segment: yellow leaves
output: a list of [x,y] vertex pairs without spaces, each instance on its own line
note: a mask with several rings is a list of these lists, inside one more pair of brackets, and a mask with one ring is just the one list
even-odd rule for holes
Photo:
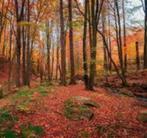
[[33,22],[21,21],[21,23],[20,21],[18,25],[21,26],[28,27],[39,28],[37,27],[41,28],[45,26],[44,25],[40,23],[40,24]]
[[17,24],[20,26],[31,26],[32,24],[32,22],[22,21]]
[[82,25],[83,25],[83,21],[81,20],[77,20],[79,21],[74,21],[73,24],[74,29],[75,27],[81,29]]

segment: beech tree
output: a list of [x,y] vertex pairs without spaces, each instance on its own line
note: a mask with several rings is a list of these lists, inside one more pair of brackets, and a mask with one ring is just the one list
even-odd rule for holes
[[20,1],[16,0],[14,1],[15,3],[15,8],[16,16],[17,24],[16,28],[17,26],[16,39],[16,56],[17,60],[16,67],[16,86],[20,87],[21,82],[20,81],[20,73],[21,59],[20,60],[21,56],[21,47],[22,49],[21,42],[21,28],[19,24],[22,20],[24,15],[23,14],[26,0],[23,0],[21,4]]
[[71,78],[70,82],[71,84],[75,84],[75,78],[74,80],[75,72],[75,66],[74,57],[74,53],[73,38],[73,23],[72,19],[73,21],[72,17],[73,19],[73,14],[72,10],[73,6],[73,1],[72,0],[68,0],[68,7],[69,21],[69,40],[70,46],[69,44],[70,48],[70,60],[71,66],[70,64],[71,70],[71,71],[70,75],[71,73],[70,80]]
[[64,28],[65,30],[64,25],[64,15],[63,4],[63,0],[60,0],[60,35],[61,49],[61,84],[66,85],[66,53],[65,38],[65,31]]
[[145,14],[144,25],[145,30],[144,35],[144,67],[146,70],[147,66],[147,1],[145,0],[144,3],[145,6],[144,7]]
[[88,17],[88,8],[89,0],[85,0],[85,4],[84,8],[85,6],[84,11],[84,27],[83,31],[84,29],[83,34],[83,66],[84,74],[83,78],[84,76],[84,81],[86,89],[89,89],[89,77],[88,72],[87,57],[87,44],[86,39],[87,41],[86,37],[87,39],[87,31],[88,19],[87,21]]

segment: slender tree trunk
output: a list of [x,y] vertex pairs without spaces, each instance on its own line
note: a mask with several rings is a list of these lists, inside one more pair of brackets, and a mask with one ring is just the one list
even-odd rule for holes
[[25,29],[23,26],[22,32],[22,36],[23,46],[22,53],[23,53],[22,57],[23,61],[22,59],[23,65],[22,64],[23,67],[22,71],[23,79],[23,84],[26,85],[27,84],[26,81],[26,38]]
[[[29,87],[30,85],[30,77],[31,67],[30,69],[31,64],[31,60],[30,47],[30,26],[28,26],[27,35],[27,70],[26,75],[27,73],[26,77],[27,75],[26,79],[27,77],[27,82],[26,82]],[[28,23],[30,23],[30,0],[28,0],[27,3],[28,4],[27,7],[28,12],[27,14],[28,18],[27,16],[28,20],[27,18]]]
[[144,1],[145,5],[145,19],[144,23],[145,25],[144,24],[145,29],[144,36],[144,69],[147,69],[147,0]]
[[11,90],[11,83],[12,69],[12,60],[11,62],[12,58],[12,28],[10,24],[10,32],[9,36],[10,38],[10,42],[9,55],[9,67],[8,80],[8,90]]
[[86,89],[89,89],[89,79],[88,72],[87,57],[87,43],[86,42],[87,38],[86,40],[87,36],[87,28],[88,20],[87,22],[88,14],[88,8],[89,0],[85,0],[85,10],[84,14],[85,12],[84,19],[84,25],[83,40],[83,62],[84,76],[84,81]]
[[140,70],[140,61],[139,48],[139,44],[140,43],[136,42],[136,62],[137,70]]
[[[106,47],[103,39],[103,44],[104,58],[104,67],[103,65],[104,69],[104,75],[107,83],[108,81],[108,59],[106,49]],[[106,10],[105,8],[102,12],[102,30],[104,35],[106,35]]]
[[107,53],[108,53],[108,57],[109,57],[111,62],[114,67],[114,69],[115,69],[118,76],[121,80],[123,85],[124,84],[126,83],[126,79],[125,81],[124,78],[121,73],[120,73],[118,68],[111,55],[107,42],[104,34],[99,30],[97,30],[98,32],[102,37],[105,44]]
[[2,55],[5,56],[6,48],[6,30],[4,30],[4,41],[2,51]]
[[[22,51],[22,55],[23,53],[22,58],[22,75],[23,79],[22,77],[23,81],[23,84],[26,85],[27,85],[26,76],[26,32],[25,31],[26,29],[23,25],[22,30],[22,47],[23,45]],[[23,11],[23,21],[25,21],[25,11]]]
[[[116,31],[117,38],[118,48],[119,59],[120,61],[121,71],[123,68],[123,59],[122,46],[121,31],[120,15],[119,11],[118,2],[119,1],[115,0],[115,6],[116,10],[115,13],[116,11],[115,17],[116,15],[116,22],[117,26],[116,24],[116,29],[117,33]],[[123,71],[122,72],[123,74]]]
[[61,48],[61,83],[62,85],[66,85],[66,52],[65,37],[64,22],[64,16],[63,12],[64,14],[63,9],[63,0],[60,0],[60,30],[61,28],[60,33]]
[[125,0],[122,0],[123,16],[123,33],[124,37],[123,35],[124,39],[123,37],[124,51],[124,67],[126,73],[127,70],[127,50],[126,37],[126,20],[125,13],[126,15],[125,10]]
[[3,16],[4,12],[4,1],[6,0],[2,0],[1,3],[1,9],[2,9],[0,13],[0,41],[1,43],[2,32],[3,34],[4,25],[3,21],[4,17],[3,18],[4,14]]
[[50,40],[51,42],[50,35],[50,25],[48,24],[50,24],[48,21],[46,25],[47,29],[47,33],[46,31],[47,35],[46,33],[47,39],[47,65],[48,79],[49,83],[51,80],[51,74],[50,61],[50,51],[51,45],[50,47],[51,43]]
[[22,20],[23,18],[23,13],[25,4],[25,0],[22,0],[21,9],[19,6],[18,0],[13,1],[15,2],[16,19],[17,20],[16,23],[17,21],[16,28],[16,86],[19,87],[20,87],[21,83],[20,79],[21,77],[20,71],[21,67],[21,28],[19,24]]
[[57,46],[56,57],[57,61],[56,66],[56,80],[58,80],[59,67],[59,46]]
[[96,54],[97,38],[97,27],[96,14],[98,13],[95,13],[95,0],[92,0],[91,3],[91,9],[90,7],[91,15],[91,23],[89,23],[93,26],[91,28],[92,36],[92,40],[90,48],[90,59],[91,57],[90,62],[90,70],[89,85],[89,89],[92,90],[94,89],[94,84],[96,72]]
[[54,50],[54,45],[52,45],[52,60],[51,73],[51,78],[53,81],[54,71],[54,54],[55,48]]
[[[109,39],[108,39],[109,40],[108,47],[110,52],[110,55],[112,57],[112,47],[111,47],[111,24],[110,24],[110,14],[108,15],[108,24],[109,26],[108,26],[108,32],[109,33],[108,36],[109,36]],[[110,71],[110,73],[112,72],[112,62],[111,61],[110,58],[109,58],[109,71]],[[104,40],[103,41],[104,41]],[[108,56],[109,57],[109,56]]]
[[70,80],[71,78],[70,82],[71,84],[75,84],[75,78],[74,80],[75,72],[75,67],[74,58],[74,54],[73,39],[73,28],[72,17],[73,19],[72,15],[73,17],[72,12],[73,14],[72,9],[72,0],[68,0],[68,4],[69,16],[69,36],[70,50],[70,62],[71,64],[70,65],[71,69]]
[[127,82],[125,74],[124,64],[123,55],[122,44],[121,29],[120,14],[119,9],[118,2],[119,1],[115,0],[115,9],[114,14],[115,12],[115,17],[116,31],[116,35],[118,47],[118,53],[120,65],[121,73],[122,77],[124,81],[123,80],[123,85],[126,86],[127,84]]
[[[57,81],[60,75],[60,58],[59,60],[60,54],[60,47],[59,46],[60,42],[60,38],[58,34],[57,37],[57,42],[56,55],[56,76],[55,77]],[[56,30],[59,32],[59,29]]]
[[[19,87],[20,87],[20,67],[21,63],[20,62],[21,48],[21,32],[20,27],[17,23],[17,29],[16,42],[16,59],[17,57],[16,61],[17,59],[16,68],[16,86]],[[19,23],[19,22],[20,21],[16,22]]]

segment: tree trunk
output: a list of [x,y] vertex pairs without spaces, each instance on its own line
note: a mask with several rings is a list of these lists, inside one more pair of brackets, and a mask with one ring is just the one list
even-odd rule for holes
[[87,38],[86,40],[87,34],[87,26],[88,20],[87,22],[88,14],[88,8],[89,0],[85,0],[85,10],[84,14],[85,12],[84,19],[84,25],[83,40],[83,64],[84,74],[84,78],[85,88],[88,89],[89,89],[89,79],[88,72],[87,57],[87,43],[86,42]]
[[124,64],[123,55],[122,44],[121,29],[120,14],[119,9],[118,2],[119,1],[115,0],[115,12],[114,10],[115,15],[115,19],[116,31],[116,35],[118,47],[118,53],[120,65],[121,74],[123,78],[124,82],[123,80],[123,85],[126,86],[127,84],[125,73]]
[[23,53],[22,57],[22,61],[23,63],[22,62],[23,66],[22,64],[23,68],[22,70],[23,80],[23,84],[26,85],[27,85],[26,80],[26,38],[25,29],[23,26],[22,33],[22,40],[23,42],[22,41],[23,45],[22,53]]
[[16,65],[16,86],[19,87],[20,87],[20,67],[21,63],[20,62],[21,48],[21,32],[19,24],[18,26],[19,20],[17,23],[17,28],[16,41],[16,59],[17,57],[16,62],[17,62]]
[[139,48],[139,44],[140,43],[136,42],[136,60],[137,70],[140,70],[140,61]]
[[12,28],[10,23],[10,32],[9,36],[10,38],[10,42],[9,55],[9,67],[8,80],[8,90],[11,90],[11,82],[12,68]]
[[57,61],[56,66],[56,80],[58,80],[59,67],[60,66],[59,63],[59,46],[57,46],[56,57]]
[[[104,70],[104,75],[107,83],[108,81],[108,58],[106,48],[104,41],[103,39],[103,46],[104,60],[104,66],[103,64]],[[106,10],[105,8],[102,12],[102,31],[105,36],[106,34]],[[105,6],[106,6],[106,5],[105,4]],[[106,37],[106,39],[107,39],[107,38]]]
[[15,6],[16,18],[17,21],[15,22],[17,22],[16,27],[16,86],[19,87],[20,87],[21,82],[20,81],[21,76],[20,73],[21,59],[20,61],[21,55],[21,28],[19,24],[22,20],[24,15],[23,14],[25,4],[25,0],[22,1],[21,8],[19,6],[18,0],[13,1],[15,2]]
[[68,0],[68,9],[69,13],[68,11],[69,15],[69,36],[70,50],[70,61],[71,65],[70,63],[71,70],[70,79],[70,84],[75,84],[75,79],[74,78],[75,74],[75,70],[74,55],[73,40],[73,28],[72,17],[73,19],[72,10],[72,0]]
[[127,50],[126,37],[126,20],[125,13],[126,15],[125,10],[125,0],[122,0],[123,16],[123,33],[124,37],[123,35],[124,39],[123,37],[124,51],[124,67],[126,73],[127,70]]
[[51,78],[53,81],[54,73],[54,53],[55,49],[53,44],[52,47],[52,60],[51,73]]
[[[26,82],[29,87],[30,85],[30,77],[31,67],[30,69],[31,64],[31,60],[30,47],[30,26],[28,26],[27,35],[27,66],[26,79],[27,82]],[[30,23],[30,0],[28,0],[27,4],[29,4],[27,6],[28,10],[27,8],[28,12],[27,14],[28,18],[27,16],[28,20],[27,18],[28,23]]]
[[144,39],[144,69],[147,69],[147,0],[145,0],[145,19],[144,24],[145,22],[144,28],[145,26]]
[[46,31],[47,35],[46,33],[47,39],[47,68],[48,76],[47,74],[48,78],[49,83],[51,80],[51,70],[50,63],[51,65],[50,60],[50,52],[51,44],[50,40],[51,42],[50,33],[50,25],[49,24],[51,23],[47,22],[46,26],[47,30],[46,29],[47,33]]
[[62,85],[66,85],[66,52],[65,37],[64,22],[64,17],[63,12],[64,14],[63,9],[63,0],[60,0],[60,27],[61,31],[60,29],[60,35],[61,49],[61,83]]
[[90,50],[90,59],[91,57],[90,62],[90,69],[89,84],[89,88],[90,90],[94,90],[94,84],[96,72],[96,54],[97,38],[97,27],[96,14],[98,13],[95,13],[95,0],[92,0],[91,3],[90,9],[91,15],[91,21],[90,23],[91,27],[91,31],[90,29],[92,36]]
[[[112,57],[112,53],[111,40],[111,27],[110,14],[108,16],[108,24],[109,28],[108,26],[108,31],[109,35],[108,33],[109,39],[108,37],[109,43],[108,44],[108,48],[110,52],[110,56]],[[110,57],[109,59],[109,68],[110,74],[112,71],[112,63]],[[109,9],[110,9],[110,8],[109,7]],[[104,41],[104,40],[103,39],[103,41]],[[106,51],[107,51],[107,50],[106,49]],[[109,57],[109,56],[108,55],[108,57]]]

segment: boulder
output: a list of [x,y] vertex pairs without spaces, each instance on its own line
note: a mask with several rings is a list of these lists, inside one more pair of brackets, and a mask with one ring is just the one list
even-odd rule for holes
[[78,102],[76,103],[78,104],[84,105],[88,107],[93,107],[97,108],[101,106],[89,98],[80,96],[77,96],[72,98],[74,102]]
[[100,106],[95,102],[91,100],[92,99],[86,97],[76,96],[77,97],[73,97],[65,101],[64,106],[64,114],[68,119],[75,120],[86,120],[84,119],[91,120],[94,116],[94,111],[93,113],[92,107],[97,108]]

